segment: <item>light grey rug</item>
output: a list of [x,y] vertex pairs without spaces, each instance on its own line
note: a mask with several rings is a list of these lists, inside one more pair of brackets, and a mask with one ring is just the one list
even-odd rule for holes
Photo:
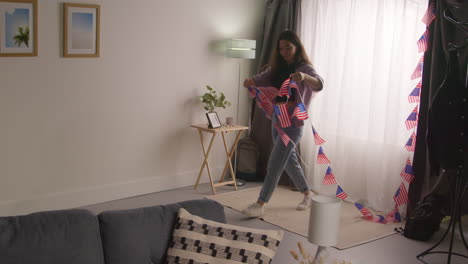
[[[292,191],[287,188],[279,186],[275,191],[273,196],[265,208],[265,213],[263,220],[294,233],[307,237],[308,232],[309,214],[309,210],[303,211],[299,211],[295,210],[296,205],[302,200],[303,195],[299,192]],[[336,247],[339,249],[345,249],[375,240],[395,233],[393,228],[403,226],[403,223],[391,223],[385,224],[370,222],[362,219],[360,213],[353,204],[344,202],[342,206],[339,242]],[[249,204],[257,200],[260,189],[260,187],[253,188],[214,195],[206,196],[206,198],[214,200],[226,206],[239,211],[245,208]]]

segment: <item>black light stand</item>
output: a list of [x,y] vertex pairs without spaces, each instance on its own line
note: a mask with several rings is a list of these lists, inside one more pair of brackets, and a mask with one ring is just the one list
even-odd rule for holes
[[[468,256],[460,253],[453,252],[453,246],[456,229],[456,225],[458,224],[460,235],[464,245],[468,251],[468,245],[464,237],[461,219],[462,213],[463,198],[468,188],[468,177],[463,177],[459,169],[458,173],[450,174],[448,175],[450,188],[449,190],[450,194],[450,213],[451,217],[447,229],[442,237],[435,245],[423,252],[417,255],[417,259],[424,263],[429,264],[423,259],[426,255],[435,254],[447,254],[447,264],[451,263],[452,254],[454,255],[468,259]],[[447,237],[450,232],[450,242],[448,251],[435,250]]]

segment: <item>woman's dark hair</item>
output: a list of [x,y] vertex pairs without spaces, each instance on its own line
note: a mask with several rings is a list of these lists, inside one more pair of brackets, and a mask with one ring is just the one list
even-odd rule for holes
[[281,40],[286,40],[292,43],[296,48],[294,63],[296,65],[303,64],[301,63],[311,64],[302,43],[296,33],[290,30],[286,30],[281,32],[276,43],[275,50],[271,58],[270,63],[271,68],[272,76],[276,76],[284,70],[288,66],[286,61],[282,57],[280,54],[279,44]]

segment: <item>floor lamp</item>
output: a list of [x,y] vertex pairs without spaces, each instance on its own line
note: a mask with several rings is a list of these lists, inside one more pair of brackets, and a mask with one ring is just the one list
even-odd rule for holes
[[[230,58],[247,59],[255,59],[256,40],[242,39],[228,39],[226,46],[226,57]],[[239,124],[239,110],[240,94],[239,90],[241,85],[241,63],[242,62],[238,61],[238,74],[237,97],[236,119],[235,123]],[[236,148],[235,153],[234,166],[235,170],[234,173],[237,173],[237,150]],[[238,185],[242,186],[246,183],[242,181],[238,181]]]

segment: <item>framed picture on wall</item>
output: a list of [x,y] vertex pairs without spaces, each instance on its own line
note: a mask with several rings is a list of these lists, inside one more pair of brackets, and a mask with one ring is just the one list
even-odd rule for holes
[[210,113],[206,113],[207,119],[208,117],[209,124],[209,128],[217,128],[221,127],[221,123],[218,116],[216,112],[208,112]]
[[100,5],[64,3],[63,40],[63,57],[99,57],[100,53]]
[[0,0],[0,57],[29,56],[37,56],[37,20],[37,0]]

